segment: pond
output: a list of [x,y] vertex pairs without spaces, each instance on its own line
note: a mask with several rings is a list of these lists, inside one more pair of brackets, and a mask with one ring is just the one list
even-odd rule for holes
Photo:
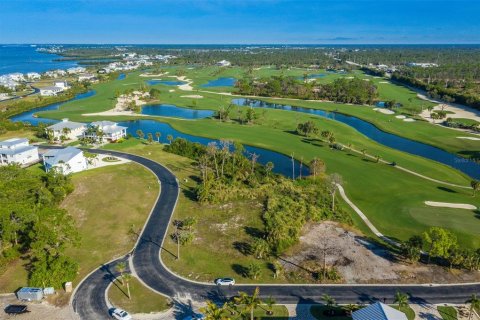
[[[168,143],[167,135],[171,135],[175,138],[183,138],[193,142],[197,142],[201,144],[206,145],[211,142],[216,142],[218,146],[219,141],[212,139],[186,134],[176,130],[168,124],[152,120],[145,120],[135,120],[119,122],[119,125],[128,127],[127,133],[135,137],[137,136],[136,131],[138,130],[142,130],[146,136],[149,132],[155,137],[155,132],[160,132],[161,134],[160,142]],[[289,177],[293,177],[292,166],[292,159],[285,155],[265,149],[244,145],[246,151],[245,155],[250,158],[253,153],[257,154],[259,156],[257,160],[260,163],[264,165],[269,162],[273,162],[274,166],[273,172]],[[294,161],[293,169],[296,178],[299,174],[300,170],[300,164],[298,161]],[[302,165],[302,176],[305,176],[309,174],[308,166]]]
[[147,115],[170,117],[180,118],[187,119],[198,119],[205,118],[213,116],[214,111],[210,110],[201,110],[179,107],[174,105],[164,104],[158,104],[156,105],[145,105],[142,109],[141,113]]
[[209,81],[205,84],[200,85],[200,87],[206,88],[211,87],[233,87],[238,79],[231,77],[221,77],[214,80],[211,80]]
[[153,79],[152,80],[148,80],[144,81],[149,85],[151,86],[155,85],[160,84],[171,86],[176,86],[185,84],[188,82],[177,80],[167,80]]
[[124,73],[120,73],[117,78],[116,80],[124,80],[126,78],[126,74]]
[[476,179],[480,179],[480,164],[468,159],[462,158],[456,155],[435,147],[419,142],[398,136],[394,134],[388,133],[381,130],[374,125],[368,122],[355,117],[346,115],[336,112],[331,112],[323,110],[299,107],[288,105],[276,104],[254,99],[248,99],[241,98],[232,100],[233,104],[258,108],[267,108],[285,110],[310,114],[338,121],[346,124],[354,128],[371,139],[383,145],[402,151],[437,161],[457,169]]
[[94,90],[90,90],[89,92],[83,93],[78,94],[73,98],[67,101],[61,102],[56,103],[41,107],[35,108],[30,110],[11,117],[10,120],[17,122],[29,122],[31,125],[36,126],[40,123],[46,123],[51,124],[59,122],[58,120],[49,119],[45,118],[37,118],[33,115],[41,111],[58,110],[60,106],[68,102],[82,99],[90,97],[96,94]]

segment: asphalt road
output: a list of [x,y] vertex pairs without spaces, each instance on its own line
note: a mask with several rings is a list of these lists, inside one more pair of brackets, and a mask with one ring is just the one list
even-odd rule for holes
[[[134,270],[140,279],[151,288],[165,295],[172,297],[191,297],[192,299],[221,301],[238,294],[238,291],[252,292],[256,285],[236,285],[232,287],[218,287],[212,284],[194,283],[171,273],[163,264],[160,259],[160,252],[177,199],[179,192],[179,186],[175,176],[167,169],[158,163],[142,157],[118,152],[93,149],[88,152],[119,156],[136,162],[150,169],[157,177],[161,183],[161,192],[134,250],[132,261]],[[279,303],[320,303],[322,294],[328,294],[332,296],[340,303],[368,303],[379,300],[392,303],[395,292],[400,291],[408,293],[412,302],[418,302],[441,303],[445,302],[456,303],[463,303],[474,293],[480,293],[480,284],[463,285],[403,285],[378,284],[374,285],[259,285],[261,295],[265,297],[271,296]],[[108,307],[105,297],[105,290],[116,275],[114,265],[120,261],[128,259],[125,257],[109,263],[96,270],[85,279],[77,289],[72,301],[75,312],[83,319],[108,319]]]

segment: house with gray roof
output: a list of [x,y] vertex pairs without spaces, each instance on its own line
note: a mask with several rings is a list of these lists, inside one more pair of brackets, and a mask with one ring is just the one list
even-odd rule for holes
[[408,320],[404,313],[389,306],[380,302],[378,302],[369,306],[356,311],[352,313],[352,319],[355,320]]
[[127,133],[127,127],[121,126],[114,122],[108,121],[98,121],[96,122],[92,122],[84,133],[84,138],[90,138],[96,141],[101,142],[114,142],[118,140],[126,137]]
[[25,165],[34,163],[39,161],[38,147],[29,145],[29,140],[24,138],[11,138],[11,139],[0,141],[0,165],[16,164]]
[[88,165],[87,160],[81,150],[73,147],[68,147],[61,149],[52,149],[42,155],[44,167],[46,172],[48,172],[53,169],[57,170],[63,174],[67,174],[81,171],[86,170]]
[[61,121],[50,126],[45,129],[47,134],[51,134],[54,140],[61,140],[62,135],[65,140],[75,140],[83,136],[83,134],[87,128],[86,124],[82,123],[74,122],[68,120],[70,119],[66,118]]

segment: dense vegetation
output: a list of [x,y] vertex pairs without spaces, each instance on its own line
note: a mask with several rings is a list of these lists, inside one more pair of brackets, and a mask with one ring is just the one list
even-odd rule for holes
[[242,145],[225,140],[221,140],[219,144],[211,143],[207,146],[177,138],[165,147],[166,151],[194,159],[197,163],[201,173],[201,179],[195,191],[195,195],[200,203],[205,204],[223,203],[243,199],[260,200],[264,206],[263,220],[264,228],[261,235],[253,239],[249,251],[259,256],[264,256],[270,253],[279,254],[298,241],[301,230],[307,221],[334,220],[350,222],[349,217],[339,208],[333,204],[334,189],[329,177],[324,174],[325,169],[323,163],[316,158],[310,166],[315,167],[314,175],[303,179],[291,180],[272,172],[273,164],[268,162],[265,166],[258,164],[258,154],[246,154]]
[[69,177],[62,175],[53,170],[45,174],[40,174],[11,165],[0,167],[0,228],[0,269],[9,262],[20,256],[28,261],[29,279],[29,285],[42,287],[51,286],[59,289],[64,282],[73,280],[77,272],[78,264],[64,254],[66,248],[77,243],[79,239],[72,217],[63,209],[59,207],[60,202],[74,189]]
[[369,82],[357,78],[349,79],[343,78],[337,79],[331,83],[323,84],[319,84],[314,81],[300,81],[294,77],[274,76],[270,78],[256,79],[248,77],[239,80],[236,84],[238,93],[244,95],[250,95],[274,97],[281,97],[305,99],[327,100],[344,103],[365,104],[373,104],[378,95],[376,86]]

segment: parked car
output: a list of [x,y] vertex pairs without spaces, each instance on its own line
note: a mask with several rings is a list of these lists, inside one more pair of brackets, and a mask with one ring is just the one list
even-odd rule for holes
[[191,315],[184,318],[183,320],[202,320],[206,319],[205,315],[204,315],[200,313],[195,313]]
[[233,285],[235,284],[235,280],[232,278],[218,278],[220,279],[216,279],[215,282],[216,285]]
[[119,320],[132,320],[132,317],[124,310],[117,308],[115,308],[111,310],[111,316],[116,319]]
[[9,305],[4,309],[5,313],[6,313],[10,315],[16,315],[25,313],[29,312],[27,308],[27,305]]

